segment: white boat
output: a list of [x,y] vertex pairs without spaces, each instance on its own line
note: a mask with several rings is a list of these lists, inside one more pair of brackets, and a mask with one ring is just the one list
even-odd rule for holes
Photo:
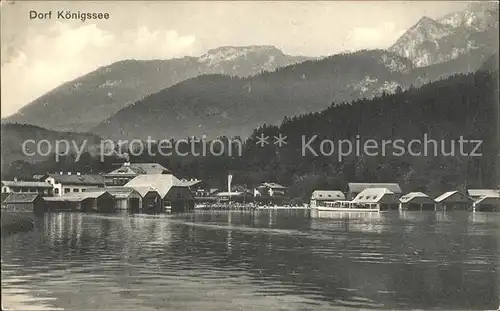
[[348,212],[379,212],[380,210],[378,204],[363,204],[363,205],[355,203],[351,201],[335,201],[331,202],[325,202],[325,206],[317,206],[311,207],[312,210],[333,212],[337,211]]

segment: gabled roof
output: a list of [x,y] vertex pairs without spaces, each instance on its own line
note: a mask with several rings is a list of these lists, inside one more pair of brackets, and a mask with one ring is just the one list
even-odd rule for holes
[[482,204],[495,204],[500,205],[500,196],[496,197],[490,196],[486,196],[480,198],[473,203],[475,207],[476,206]]
[[82,201],[86,199],[95,199],[100,197],[106,194],[110,194],[106,192],[108,191],[102,190],[97,190],[97,187],[95,190],[91,189],[87,190],[84,192],[71,192],[59,197],[45,197],[44,200],[47,201],[59,201],[78,202]]
[[146,174],[167,174],[171,172],[168,169],[161,165],[157,163],[130,163],[119,168],[107,174],[107,176],[135,175]]
[[11,193],[2,203],[2,204],[13,203],[33,203],[38,196],[40,195],[36,193]]
[[335,190],[316,190],[312,193],[311,198],[313,200],[345,200],[345,196],[341,191]]
[[63,197],[76,197],[84,199],[91,198],[97,198],[107,193],[107,191],[102,189],[97,188],[95,189],[89,189],[83,192],[70,192],[62,196]]
[[151,187],[158,192],[163,199],[173,186],[184,187],[176,177],[171,174],[152,174],[150,175],[139,175],[134,178],[124,185],[124,187],[131,187],[135,189],[139,192],[138,188]]
[[498,189],[469,189],[468,191],[468,195],[472,197],[500,197],[500,190]]
[[156,189],[157,188],[155,188],[151,186],[141,186],[135,187],[135,186],[131,188],[133,189],[139,193],[141,197],[143,197],[149,192],[154,192],[158,193]]
[[407,194],[406,194],[400,198],[400,202],[403,203],[407,203],[414,199],[418,198],[421,199],[429,199],[427,200],[432,201],[434,200],[427,195],[421,192],[411,192]]
[[36,188],[52,188],[52,185],[48,184],[47,182],[33,181],[2,181],[2,185],[8,186],[11,187],[17,187]]
[[47,176],[54,178],[54,179],[57,183],[66,184],[90,185],[104,185],[104,177],[100,175],[93,175],[89,174],[79,175],[66,175],[54,174],[50,174]]
[[271,182],[266,182],[262,183],[259,187],[266,187],[274,189],[286,189],[288,188],[277,183]]
[[376,203],[381,200],[384,195],[388,194],[392,195],[395,193],[390,190],[386,188],[367,188],[359,193],[353,200],[353,202],[358,203]]
[[350,192],[354,192],[359,193],[364,190],[368,188],[384,188],[388,189],[394,193],[398,194],[402,193],[402,191],[398,183],[348,183],[348,187]]
[[464,194],[458,191],[449,191],[447,192],[446,192],[436,198],[435,197],[435,202],[439,203],[456,194],[458,194],[457,193],[466,198],[472,202],[473,201],[471,198]]
[[135,192],[138,193],[135,189],[127,187],[119,186],[106,186],[108,187],[100,188],[88,188],[83,192],[85,192],[106,191],[114,197],[117,198],[127,198],[131,193]]

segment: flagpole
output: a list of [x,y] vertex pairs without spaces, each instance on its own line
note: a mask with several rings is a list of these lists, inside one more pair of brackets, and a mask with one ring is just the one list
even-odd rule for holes
[[232,174],[229,174],[228,177],[228,186],[229,200],[229,204],[231,201],[231,186],[232,178]]

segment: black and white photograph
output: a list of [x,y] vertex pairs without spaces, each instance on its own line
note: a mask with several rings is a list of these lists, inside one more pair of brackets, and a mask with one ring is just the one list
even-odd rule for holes
[[50,1],[4,0],[0,2],[1,42],[1,310],[126,310],[211,311],[500,310],[500,111],[499,88],[499,1],[112,1]]

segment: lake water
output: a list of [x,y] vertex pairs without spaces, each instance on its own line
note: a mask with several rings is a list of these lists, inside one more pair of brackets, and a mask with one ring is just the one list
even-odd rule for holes
[[307,211],[265,211],[239,212],[208,212],[185,215],[136,216],[124,214],[100,215],[61,213],[48,214],[36,219],[34,231],[2,237],[2,299],[5,307],[17,307],[23,310],[57,309],[74,310],[312,310],[407,309],[457,309],[496,310],[500,303],[500,213],[401,213],[397,212],[356,214],[326,213],[312,219]]

